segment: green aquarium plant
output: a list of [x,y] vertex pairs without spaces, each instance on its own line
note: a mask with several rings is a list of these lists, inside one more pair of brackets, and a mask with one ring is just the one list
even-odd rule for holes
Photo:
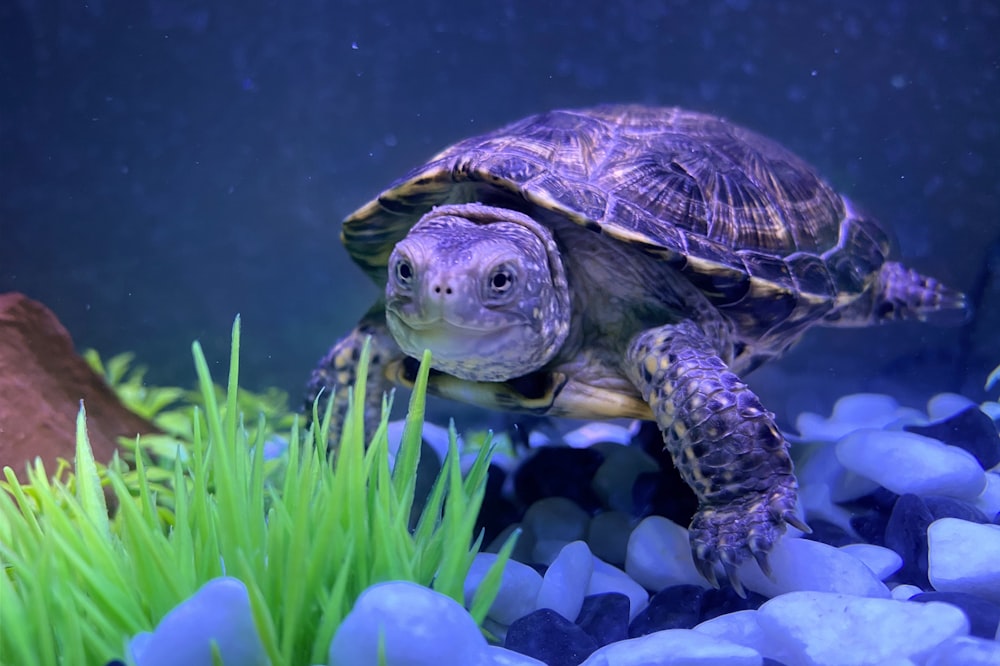
[[[411,580],[463,601],[463,582],[481,543],[474,533],[492,447],[483,445],[466,476],[461,475],[454,431],[443,467],[411,530],[429,361],[425,355],[411,401],[400,448],[390,469],[386,409],[366,447],[363,421],[364,381],[356,386],[334,465],[324,455],[331,412],[314,414],[314,427],[303,429],[296,418],[290,419],[288,456],[279,467],[265,466],[264,445],[274,434],[273,421],[259,415],[251,427],[245,425],[238,386],[239,317],[234,324],[228,386],[221,392],[214,386],[199,343],[192,346],[199,387],[197,405],[189,411],[190,448],[168,457],[169,469],[161,470],[168,503],[150,480],[153,467],[138,440],[133,470],[117,458],[105,467],[96,464],[89,445],[83,404],[77,420],[76,457],[71,469],[51,477],[38,461],[28,469],[28,483],[22,485],[8,467],[0,495],[0,627],[0,660],[5,664],[101,664],[115,658],[131,659],[127,641],[137,633],[152,630],[164,615],[210,580],[225,575],[240,579],[247,587],[255,625],[270,662],[275,666],[324,663],[330,639],[360,593],[372,583],[389,580]],[[511,538],[473,600],[469,611],[481,623],[498,589],[502,569],[514,544]],[[153,418],[168,404],[192,402],[180,391],[154,397]],[[113,493],[118,509],[109,516],[103,484]]]

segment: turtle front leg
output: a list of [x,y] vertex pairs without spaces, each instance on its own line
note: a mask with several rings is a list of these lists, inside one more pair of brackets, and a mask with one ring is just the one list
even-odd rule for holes
[[706,579],[717,587],[715,564],[721,562],[735,589],[742,594],[742,587],[735,573],[736,566],[751,554],[768,574],[767,554],[788,523],[807,529],[794,513],[797,487],[786,442],[775,425],[772,414],[765,410],[756,395],[729,369],[701,328],[690,320],[645,331],[634,338],[627,352],[627,368],[631,379],[651,407],[675,466],[699,498],[699,508],[690,525],[690,540],[695,563]]
[[330,349],[313,371],[307,386],[304,404],[305,413],[311,418],[314,402],[321,417],[329,401],[333,402],[328,444],[328,451],[333,451],[339,443],[349,404],[349,397],[357,378],[357,365],[366,340],[371,339],[367,385],[364,410],[366,436],[371,434],[380,417],[383,394],[392,387],[385,371],[390,362],[402,358],[403,354],[388,330],[384,316],[384,305],[380,302],[365,315],[356,327],[334,345]]

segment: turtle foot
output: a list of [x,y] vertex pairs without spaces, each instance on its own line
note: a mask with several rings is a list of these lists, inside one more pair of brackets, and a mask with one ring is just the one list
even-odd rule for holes
[[795,488],[779,486],[768,494],[741,498],[720,506],[704,506],[695,514],[690,527],[690,541],[695,564],[701,574],[715,587],[719,587],[717,570],[720,565],[733,588],[743,598],[746,594],[736,568],[751,556],[766,576],[772,575],[767,555],[788,524],[807,532],[811,531],[794,512]]

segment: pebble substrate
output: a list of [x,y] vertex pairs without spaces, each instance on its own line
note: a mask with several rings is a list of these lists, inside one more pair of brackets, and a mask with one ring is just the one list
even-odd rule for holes
[[[631,429],[594,423],[552,442],[534,435],[530,452],[516,460],[500,456],[491,468],[480,524],[493,552],[517,526],[522,532],[485,625],[493,640],[489,642],[459,603],[421,586],[402,582],[381,583],[364,592],[330,645],[329,664],[377,664],[381,639],[386,666],[454,664],[528,666],[744,665],[876,664],[946,666],[1000,665],[1000,403],[977,405],[957,394],[938,394],[923,411],[904,407],[885,395],[855,394],[838,400],[830,417],[803,413],[796,422],[798,434],[789,434],[799,482],[801,510],[814,532],[806,536],[791,528],[771,553],[772,577],[764,576],[751,560],[738,570],[748,594],[742,598],[726,583],[714,590],[694,569],[685,528],[697,504],[663,452],[659,432],[648,424]],[[132,646],[140,666],[177,663],[179,644],[193,644],[198,621],[172,627],[169,615],[154,634],[141,637]],[[216,585],[233,609],[225,613],[236,626],[248,618],[249,605],[233,592],[239,581],[213,580],[188,603],[206,603]],[[495,555],[479,554],[466,583],[466,604]],[[240,663],[262,663],[258,642],[239,632]],[[424,438],[440,453],[445,444],[438,430],[429,426]],[[157,643],[172,646],[168,654],[154,649]]]

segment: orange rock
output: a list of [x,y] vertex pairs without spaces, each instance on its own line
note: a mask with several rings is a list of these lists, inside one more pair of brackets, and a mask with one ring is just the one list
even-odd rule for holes
[[75,351],[71,337],[53,313],[40,303],[16,292],[0,294],[0,467],[10,466],[22,482],[26,480],[26,464],[39,456],[44,462],[46,471],[52,475],[60,457],[72,461],[75,454],[76,419],[81,398],[86,409],[89,439],[97,461],[107,463],[117,448],[117,437],[156,432],[155,426],[127,409],[106,383]]

